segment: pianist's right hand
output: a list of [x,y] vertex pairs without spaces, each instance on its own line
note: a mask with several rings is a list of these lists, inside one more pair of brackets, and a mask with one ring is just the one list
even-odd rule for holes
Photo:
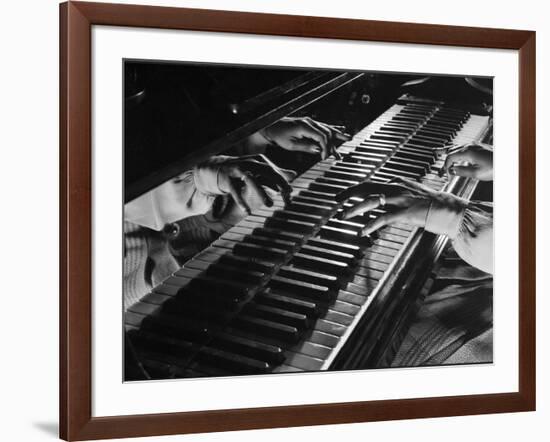
[[491,204],[465,200],[449,193],[436,191],[417,182],[403,179],[398,179],[386,184],[367,182],[350,187],[336,196],[337,201],[344,202],[351,198],[361,198],[343,211],[343,219],[351,219],[359,215],[363,215],[381,207],[386,212],[366,222],[361,234],[369,235],[385,226],[399,223],[423,228],[432,233],[448,236],[459,256],[467,262],[485,272],[492,273],[493,257],[493,221]]

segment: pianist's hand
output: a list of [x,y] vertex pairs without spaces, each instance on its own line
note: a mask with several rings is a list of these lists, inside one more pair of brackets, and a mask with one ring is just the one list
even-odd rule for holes
[[343,141],[350,138],[344,131],[345,127],[326,124],[312,119],[308,117],[300,118],[295,118],[286,117],[259,132],[269,143],[276,145],[286,150],[303,152],[320,155],[322,160],[335,153],[334,142],[339,139]]
[[266,188],[282,194],[284,200],[288,202],[292,189],[288,181],[291,177],[287,174],[290,172],[279,168],[261,154],[239,157],[233,157],[225,156],[215,157],[209,161],[198,166],[195,170],[195,184],[198,190],[207,194],[230,194],[238,207],[247,214],[251,213],[252,207],[256,206],[258,201],[269,207],[273,205],[273,201],[266,190]]
[[387,225],[398,223],[406,224],[424,228],[432,233],[448,235],[452,238],[456,233],[463,211],[467,205],[467,201],[448,193],[435,191],[419,183],[407,180],[401,179],[384,184],[370,182],[359,184],[343,191],[336,197],[339,202],[343,202],[353,197],[362,198],[361,202],[356,202],[350,207],[344,210],[342,219],[349,219],[376,209],[383,208],[387,212],[372,220],[368,221],[361,234],[366,236]]
[[446,159],[444,169],[451,175],[474,178],[483,181],[493,181],[493,151],[489,146],[480,144],[467,144],[449,154]]

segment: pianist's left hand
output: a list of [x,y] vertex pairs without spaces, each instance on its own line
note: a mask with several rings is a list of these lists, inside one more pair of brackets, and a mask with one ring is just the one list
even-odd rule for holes
[[323,123],[312,119],[308,117],[298,118],[286,117],[258,132],[271,144],[276,145],[286,150],[310,153],[319,155],[323,160],[335,152],[334,147],[335,140],[345,141],[350,136],[344,133],[344,127]]

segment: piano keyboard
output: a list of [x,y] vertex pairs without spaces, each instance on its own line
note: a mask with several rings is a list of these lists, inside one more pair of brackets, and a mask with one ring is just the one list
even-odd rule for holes
[[338,149],[342,159],[329,158],[318,163],[294,181],[291,203],[286,208],[280,196],[274,197],[274,206],[257,210],[225,233],[209,247],[197,255],[125,313],[125,323],[140,359],[153,378],[214,376],[328,370],[385,285],[391,283],[392,273],[420,232],[414,227],[402,224],[385,227],[370,239],[357,236],[367,221],[385,212],[381,209],[343,222],[336,215],[343,208],[333,198],[341,191],[362,181],[386,182],[396,177],[415,179],[437,190],[449,189],[448,178],[439,176],[445,157],[435,155],[434,149],[449,143],[460,144],[479,140],[488,126],[488,117],[475,115],[437,103],[404,102],[393,106]]

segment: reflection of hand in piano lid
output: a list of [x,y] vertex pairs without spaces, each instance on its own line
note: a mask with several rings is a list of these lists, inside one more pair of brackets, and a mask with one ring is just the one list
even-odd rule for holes
[[336,142],[348,141],[351,137],[345,133],[345,127],[341,126],[333,125],[314,120],[308,117],[294,118],[286,117],[258,132],[262,136],[271,144],[293,152],[304,152],[319,155],[322,161],[332,154],[338,159],[339,155],[334,146]]
[[[272,207],[280,192],[284,199],[288,198],[288,181],[292,181],[296,175],[294,171],[280,168],[270,161],[263,155],[251,155],[228,161],[220,167],[218,174],[218,187],[231,197],[217,198],[214,202],[213,211],[209,214],[213,221],[229,227],[235,225],[249,214],[265,207]],[[233,195],[238,194],[238,199]],[[226,191],[226,188],[232,189]]]

